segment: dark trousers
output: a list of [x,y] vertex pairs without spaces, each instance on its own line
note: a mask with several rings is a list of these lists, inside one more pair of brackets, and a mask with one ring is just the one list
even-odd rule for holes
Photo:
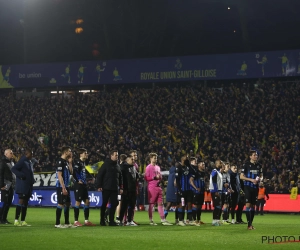
[[265,202],[265,199],[258,199],[256,205],[256,214],[258,214],[259,212],[259,208],[261,208],[260,211],[260,215],[261,213],[262,216]]
[[103,223],[105,222],[105,215],[106,207],[109,200],[111,205],[111,206],[109,214],[109,219],[110,223],[114,222],[114,217],[116,208],[118,204],[118,191],[116,190],[103,190],[102,192],[102,196],[103,202],[101,208],[100,222]]
[[239,197],[238,203],[238,207],[236,211],[236,220],[237,222],[241,222],[242,220],[242,214],[244,206],[245,206],[244,197]]
[[124,214],[128,211],[128,214],[127,218],[128,222],[131,222],[132,220],[135,207],[136,199],[136,192],[134,191],[132,192],[128,192],[127,194],[123,194],[122,197],[121,207],[119,219],[122,223],[123,221]]
[[232,193],[231,194],[230,205],[231,219],[234,219],[235,217],[235,210],[237,205],[238,199],[238,193],[236,192]]
[[12,203],[14,192],[13,188],[11,186],[9,190],[1,190],[1,196],[2,208],[0,208],[0,221],[6,221],[7,219],[7,215],[9,210]]

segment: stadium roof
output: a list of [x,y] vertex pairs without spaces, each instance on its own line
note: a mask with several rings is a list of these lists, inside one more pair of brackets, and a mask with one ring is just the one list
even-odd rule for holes
[[35,63],[43,62],[135,58],[174,56],[254,51],[265,50],[298,49],[300,42],[300,35],[298,31],[300,24],[300,0],[294,0],[190,0],[46,0],[12,0],[0,2],[0,64]]

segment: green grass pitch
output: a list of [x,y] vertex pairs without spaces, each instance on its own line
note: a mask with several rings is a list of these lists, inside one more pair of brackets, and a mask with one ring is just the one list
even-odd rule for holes
[[[44,250],[71,249],[138,249],[142,250],[147,249],[183,249],[212,249],[216,250],[223,249],[300,249],[300,243],[298,242],[279,244],[268,244],[267,240],[262,242],[263,236],[269,237],[269,242],[272,243],[272,237],[277,237],[276,241],[284,240],[284,236],[294,236],[295,240],[299,240],[300,234],[300,216],[293,214],[266,214],[263,216],[256,216],[253,224],[257,230],[247,230],[245,225],[223,225],[219,227],[215,227],[211,226],[212,213],[208,212],[202,213],[202,219],[206,224],[199,227],[185,226],[187,227],[173,226],[163,226],[158,223],[160,220],[157,212],[154,212],[154,220],[160,225],[156,226],[149,225],[147,212],[135,212],[135,218],[141,225],[137,227],[108,227],[110,226],[102,227],[99,224],[100,213],[99,209],[91,209],[90,214],[90,220],[98,225],[95,227],[83,227],[63,229],[58,229],[54,228],[55,216],[55,208],[33,208],[29,207],[27,214],[27,223],[33,225],[30,227],[16,227],[12,225],[0,225],[0,249],[40,249]],[[10,209],[8,220],[13,223],[15,208]],[[174,222],[174,213],[170,212],[167,219],[171,222]],[[80,221],[83,222],[83,212],[81,208],[80,215]],[[71,209],[70,214],[71,222],[73,222],[73,210]],[[244,213],[243,215],[244,222],[246,219]]]

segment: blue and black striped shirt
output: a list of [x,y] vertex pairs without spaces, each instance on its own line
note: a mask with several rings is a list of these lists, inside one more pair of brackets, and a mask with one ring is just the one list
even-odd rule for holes
[[[262,168],[260,164],[258,163],[252,163],[249,161],[243,165],[243,169],[242,172],[246,178],[256,179],[256,177],[260,177],[260,176],[262,172]],[[252,188],[258,188],[258,184],[254,184],[250,181],[248,181],[244,180],[244,186],[248,186]]]

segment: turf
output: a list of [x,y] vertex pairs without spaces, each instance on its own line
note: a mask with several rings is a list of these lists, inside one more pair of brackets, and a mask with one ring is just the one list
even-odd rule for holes
[[[299,215],[285,214],[267,214],[263,216],[256,216],[253,224],[257,230],[247,230],[245,225],[223,225],[219,227],[215,227],[211,226],[211,221],[212,215],[208,212],[202,214],[202,220],[207,223],[200,227],[161,226],[149,226],[147,212],[136,212],[135,218],[141,225],[137,227],[103,227],[99,226],[99,209],[91,209],[90,218],[92,222],[97,223],[97,227],[83,227],[71,229],[58,229],[54,228],[55,215],[55,208],[28,208],[27,223],[33,225],[30,227],[16,227],[12,225],[0,225],[0,245],[1,249],[40,249],[44,250],[65,249],[153,249],[233,249],[300,249],[300,243],[268,244],[267,239],[262,243],[262,236],[274,237],[279,236],[294,236],[297,241],[300,236]],[[15,208],[11,208],[9,215],[9,221],[13,222]],[[174,213],[170,213],[167,220],[174,222]],[[154,218],[158,223],[158,213],[154,211]],[[72,209],[70,213],[70,218],[74,217]],[[84,217],[81,209],[80,214],[80,218]],[[279,237],[276,241],[280,241]],[[245,215],[243,217],[245,221]]]

